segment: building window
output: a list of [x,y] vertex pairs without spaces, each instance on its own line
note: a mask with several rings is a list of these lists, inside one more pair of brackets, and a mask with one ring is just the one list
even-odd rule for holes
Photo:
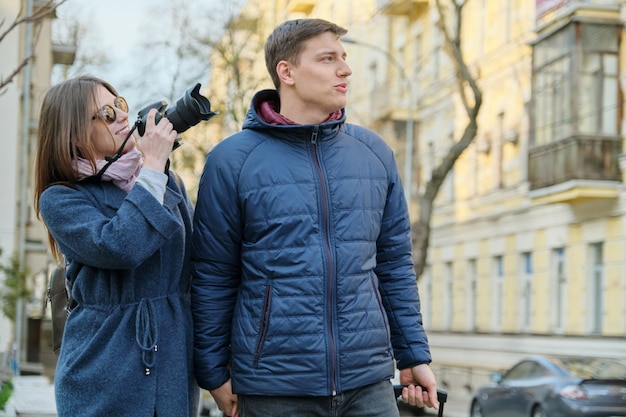
[[532,286],[533,276],[532,255],[529,251],[521,255],[520,281],[521,285],[521,292],[522,296],[520,301],[521,303],[520,315],[521,327],[522,332],[529,332],[531,329],[532,305]]
[[533,54],[533,99],[534,103],[533,132],[532,138],[534,145],[541,145],[571,136],[571,109],[569,105],[572,83],[570,72],[573,51],[569,45],[569,30],[563,29],[535,46]]
[[[412,74],[410,75],[416,74],[420,74],[422,70],[423,62],[424,58],[422,55],[422,32],[417,33],[413,36],[414,42],[414,56],[412,70]],[[412,107],[416,103],[411,103]]]
[[561,29],[537,42],[533,49],[533,112],[532,145],[539,146],[559,141],[575,135],[597,135],[614,136],[618,135],[619,111],[618,59],[620,30],[614,25],[607,25],[578,22],[572,22]]
[[553,264],[552,271],[552,277],[553,299],[554,301],[552,314],[555,333],[562,334],[564,326],[566,291],[566,273],[565,252],[563,248],[557,248],[552,251]]
[[445,329],[449,331],[452,330],[453,325],[454,311],[454,286],[453,263],[451,262],[446,262],[445,266],[446,284],[446,291],[448,298],[446,307],[445,320]]
[[468,270],[466,286],[467,290],[467,327],[468,331],[476,331],[477,327],[476,325],[477,321],[477,306],[478,304],[477,299],[478,295],[477,288],[477,263],[476,259],[471,259],[467,261],[467,268]]
[[579,122],[578,127],[580,133],[593,135],[598,134],[614,136],[618,134],[618,105],[619,101],[618,70],[618,32],[613,26],[591,25],[581,25],[580,29],[583,50],[581,59],[579,108],[578,117]]
[[604,305],[603,288],[604,274],[603,251],[603,243],[593,243],[590,248],[591,265],[590,294],[590,301],[591,321],[591,334],[601,334],[603,325],[603,315]]
[[[442,185],[442,192],[443,196],[447,202],[454,202],[455,198],[455,169],[454,164],[448,172],[446,176]],[[452,133],[448,134],[448,142],[450,147],[454,146],[455,141]]]
[[432,302],[434,295],[432,281],[431,267],[428,264],[423,271],[422,276],[418,282],[420,298],[420,308],[421,310],[423,323],[425,327],[431,327],[433,323],[433,307]]
[[584,180],[601,181],[621,181],[622,176],[617,157],[622,151],[622,139],[620,135],[621,93],[618,79],[619,69],[619,41],[622,29],[612,23],[599,24],[573,19],[554,32],[539,38],[533,45],[533,63],[530,142],[528,154],[528,177],[531,190],[554,186],[570,181]]
[[493,269],[494,293],[494,318],[494,330],[498,331],[502,329],[504,310],[504,275],[503,256],[495,256],[493,259]]

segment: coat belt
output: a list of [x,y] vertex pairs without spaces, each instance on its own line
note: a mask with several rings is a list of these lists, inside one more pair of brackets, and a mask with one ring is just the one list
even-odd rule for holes
[[154,306],[151,300],[143,298],[138,305],[136,313],[136,341],[142,352],[142,362],[145,372],[145,376],[150,375],[151,369],[154,365],[156,352],[157,352],[158,332],[157,320]]

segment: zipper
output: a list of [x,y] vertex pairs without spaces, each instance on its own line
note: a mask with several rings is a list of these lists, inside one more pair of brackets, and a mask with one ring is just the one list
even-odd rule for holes
[[260,328],[259,332],[259,336],[255,347],[253,363],[253,367],[258,367],[258,363],[263,345],[266,337],[269,325],[270,311],[271,300],[272,286],[268,285],[265,291],[265,297],[262,312]]
[[330,241],[330,227],[328,194],[325,182],[325,176],[320,161],[317,142],[319,127],[316,126],[311,136],[311,141],[313,157],[314,162],[317,169],[321,192],[320,194],[322,199],[321,207],[324,236],[324,242],[327,256],[328,266],[328,318],[330,344],[330,368],[331,390],[331,395],[336,397],[337,391],[336,358],[334,317],[334,289],[335,281],[333,263],[333,256]]

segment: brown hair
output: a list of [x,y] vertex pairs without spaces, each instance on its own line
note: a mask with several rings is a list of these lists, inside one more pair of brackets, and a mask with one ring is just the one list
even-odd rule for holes
[[283,60],[299,66],[299,58],[304,46],[305,42],[311,38],[322,34],[328,32],[335,34],[339,38],[347,33],[346,29],[335,24],[322,19],[297,19],[284,22],[276,28],[268,38],[265,44],[265,60],[267,69],[277,90],[280,88],[280,80],[276,71],[277,64]]
[[[54,184],[63,184],[69,186],[78,181],[78,177],[73,167],[72,161],[78,157],[83,158],[90,162],[95,170],[96,164],[94,149],[91,138],[92,128],[93,109],[97,107],[97,87],[101,85],[117,97],[117,92],[110,84],[98,78],[90,76],[81,76],[61,83],[50,88],[43,99],[39,121],[37,136],[35,163],[34,206],[37,216],[41,221],[40,204],[40,198],[45,189]],[[52,235],[48,232],[49,245],[54,259],[59,263],[61,256],[57,245]]]

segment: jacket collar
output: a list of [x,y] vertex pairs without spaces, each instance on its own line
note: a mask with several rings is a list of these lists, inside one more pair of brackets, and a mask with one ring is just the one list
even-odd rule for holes
[[262,130],[271,130],[271,134],[276,137],[293,140],[302,135],[309,138],[313,131],[317,131],[319,140],[324,140],[336,136],[342,127],[345,121],[345,109],[341,109],[339,114],[335,120],[331,120],[320,124],[272,124],[264,121],[259,112],[260,104],[264,102],[280,102],[277,90],[261,90],[255,94],[253,98],[245,120],[243,124],[243,129]]

